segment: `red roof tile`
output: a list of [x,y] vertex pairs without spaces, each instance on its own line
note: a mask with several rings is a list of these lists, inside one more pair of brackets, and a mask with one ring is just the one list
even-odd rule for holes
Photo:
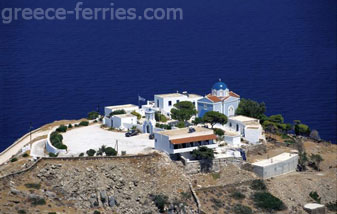
[[216,135],[212,134],[208,134],[210,135],[207,135],[191,137],[176,139],[171,140],[171,143],[174,144],[180,144],[193,142],[209,140],[213,140],[216,139]]

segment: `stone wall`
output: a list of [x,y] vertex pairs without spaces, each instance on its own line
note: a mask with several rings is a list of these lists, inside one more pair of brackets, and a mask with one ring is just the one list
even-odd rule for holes
[[189,160],[181,156],[181,159],[185,167],[185,169],[186,173],[191,174],[195,174],[197,173],[206,171],[215,172],[219,171],[225,167],[229,164],[234,164],[241,165],[243,161],[242,162],[242,158],[236,158],[232,157],[228,158],[217,158],[212,160],[214,161],[202,160]]

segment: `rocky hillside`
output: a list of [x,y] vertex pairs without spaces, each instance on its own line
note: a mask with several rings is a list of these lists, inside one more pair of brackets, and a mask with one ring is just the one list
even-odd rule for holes
[[0,185],[0,213],[51,213],[55,212],[64,213],[97,213],[147,213],[158,213],[158,203],[162,198],[177,214],[185,211],[188,213],[195,213],[196,207],[194,201],[189,197],[182,198],[182,195],[190,195],[189,183],[187,178],[181,170],[165,156],[157,154],[152,154],[154,155],[135,158],[118,158],[90,160],[73,160],[69,161],[61,160],[42,160],[31,170],[25,173],[10,179],[3,179]]

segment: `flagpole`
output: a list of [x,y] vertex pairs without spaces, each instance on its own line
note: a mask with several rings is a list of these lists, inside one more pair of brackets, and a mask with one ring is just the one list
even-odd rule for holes
[[140,98],[138,93],[138,107],[140,107]]

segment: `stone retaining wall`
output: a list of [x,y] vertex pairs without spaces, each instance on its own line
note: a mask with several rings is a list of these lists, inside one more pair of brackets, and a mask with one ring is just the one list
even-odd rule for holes
[[182,161],[185,167],[185,169],[186,173],[191,174],[195,174],[204,171],[206,166],[209,171],[214,172],[220,171],[221,169],[225,167],[229,164],[232,164],[241,165],[243,161],[242,158],[236,158],[232,157],[228,158],[221,158],[213,159],[213,161],[203,160],[189,160],[181,156]]

